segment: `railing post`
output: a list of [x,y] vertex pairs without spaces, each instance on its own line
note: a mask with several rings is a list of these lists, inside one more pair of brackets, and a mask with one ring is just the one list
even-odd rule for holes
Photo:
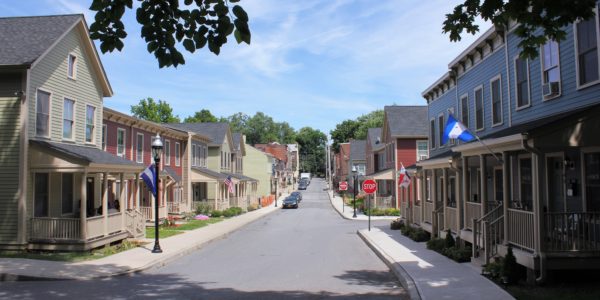
[[483,241],[482,242],[483,246],[484,258],[484,264],[490,263],[489,262],[489,246],[488,225],[487,221],[482,221],[481,224],[482,237]]
[[477,223],[476,219],[472,218],[471,221],[471,225],[473,237],[472,258],[478,257],[478,251],[479,243],[477,235],[478,235]]
[[[508,213],[508,209],[510,196],[510,183],[509,176],[510,172],[509,155],[505,150],[502,154],[503,166],[503,205],[502,214],[505,219]],[[503,223],[503,227],[502,229],[504,233],[503,238],[502,244],[507,245],[509,240],[508,233],[508,222],[505,221]]]

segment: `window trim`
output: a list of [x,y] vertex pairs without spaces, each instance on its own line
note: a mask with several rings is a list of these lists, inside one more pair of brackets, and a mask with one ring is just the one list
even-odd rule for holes
[[419,150],[419,146],[420,142],[422,145],[424,142],[425,146],[426,156],[429,157],[428,140],[416,140],[416,161],[421,161],[420,156]]
[[[144,133],[138,132],[136,134],[136,144],[135,149],[136,155],[136,159],[135,161],[139,163],[143,163],[144,157],[144,137],[145,139]],[[139,151],[138,150],[140,143],[139,144],[139,139],[140,135],[142,137],[141,142],[141,152]]]
[[[489,81],[490,89],[490,101],[491,117],[492,125],[491,127],[501,126],[502,125],[504,120],[503,115],[503,97],[502,78],[501,74],[499,74],[495,76]],[[494,106],[493,91],[492,86],[493,88],[493,81],[494,83],[497,79],[499,82],[499,100],[500,113],[499,115],[500,121],[496,123],[494,121],[494,117],[495,111]],[[484,116],[485,118],[485,113]]]
[[586,154],[600,153],[600,147],[596,146],[591,147],[580,148],[580,163],[581,169],[580,178],[582,178],[581,183],[581,189],[582,207],[585,213],[588,211],[587,198],[588,198],[587,194],[587,181],[585,176],[587,171],[585,157]]
[[[95,138],[96,134],[96,129],[97,107],[93,105],[89,104],[86,104],[85,111],[85,117],[84,136],[84,142],[87,144],[95,144],[96,142]],[[90,107],[94,108],[93,123],[93,131],[91,135],[91,141],[87,141],[87,135],[86,135],[88,123],[87,122],[87,115],[88,107]]]
[[[126,129],[124,128],[119,127],[117,128],[116,145],[116,155],[121,157],[125,157],[126,151]],[[119,132],[123,132],[123,152],[121,153],[119,153]]]
[[[67,59],[67,78],[71,79],[72,80],[76,80],[77,78],[77,69],[79,57],[72,52],[68,54]],[[71,61],[71,57],[75,58],[74,59],[73,68],[73,76],[69,75],[70,71]]]
[[[515,112],[526,108],[531,107],[531,85],[530,68],[530,64],[529,59],[525,59],[527,82],[527,89],[528,101],[526,105],[519,106],[519,101],[518,96],[519,98],[518,87],[519,85],[517,67],[517,60],[521,59],[518,55],[514,57],[513,62],[514,83],[515,89],[514,87],[515,97]],[[542,64],[543,58],[544,57],[540,57],[540,63]],[[543,67],[542,65],[542,80],[543,82]]]
[[436,125],[436,118],[432,118],[431,120],[430,118],[429,131],[429,141],[433,142],[431,143],[430,144],[430,149],[436,149],[437,144],[436,143],[436,139],[435,135],[436,129],[435,123]]
[[101,146],[102,150],[105,151],[106,151],[108,142],[107,137],[108,139],[108,131],[107,124],[103,124],[102,127],[102,135],[103,143]]
[[[437,141],[440,149],[446,147],[446,145],[442,145],[442,136],[444,132],[444,119],[445,117],[444,112],[442,112],[437,115],[437,126],[436,130],[438,134]],[[442,118],[442,122],[440,124],[440,117]]]
[[578,37],[577,24],[581,22],[581,20],[573,23],[573,27],[574,49],[575,68],[576,78],[576,90],[581,90],[594,85],[600,83],[600,30],[597,5],[596,3],[593,9],[594,13],[596,37],[596,47],[598,67],[598,79],[589,82],[582,85],[580,84],[579,67]]
[[180,144],[179,142],[175,142],[175,166],[179,167],[181,164],[181,151]]
[[171,143],[169,139],[165,139],[164,143],[165,147],[164,156],[164,165],[169,166],[170,166],[170,160],[171,162],[170,156],[171,158],[171,153],[170,149]]
[[[35,115],[34,132],[36,137],[48,138],[48,140],[51,136],[52,130],[52,121],[51,123],[52,115],[52,95],[53,93],[49,91],[42,88],[37,88],[36,91],[35,111]],[[48,133],[47,135],[39,135],[37,131],[37,127],[38,101],[38,94],[40,91],[49,95],[48,100],[48,125],[47,123],[48,131],[47,129]]]
[[561,66],[560,43],[561,42],[547,40],[549,41],[546,42],[553,42],[557,43],[557,51],[558,61],[557,66],[559,77],[559,93],[553,96],[543,96],[543,84],[545,84],[544,77],[545,68],[543,60],[544,54],[544,45],[541,46],[539,51],[540,59],[540,64],[541,72],[540,76],[541,82],[540,89],[540,93],[542,96],[542,102],[554,99],[560,97],[562,94],[562,85]]
[[[76,101],[70,97],[63,97],[62,116],[62,132],[61,136],[62,140],[69,141],[74,141],[75,139],[75,130],[76,110]],[[73,105],[71,120],[72,125],[71,130],[71,137],[69,138],[65,138],[64,135],[65,126],[64,125],[64,121],[66,120],[64,116],[65,110],[65,102],[68,101],[72,101]]]
[[[475,131],[477,132],[485,130],[485,108],[484,101],[485,103],[484,96],[484,85],[482,84],[480,85],[475,87],[474,89],[475,119]],[[481,90],[481,101],[482,119],[482,123],[480,128],[478,127],[477,120],[477,99],[476,95],[478,90]]]
[[[459,99],[460,110],[461,118],[460,118],[462,123],[467,127],[467,129],[471,127],[470,117],[469,100],[469,96],[468,92],[463,94],[462,94]],[[465,119],[463,114],[464,112],[463,99],[465,99],[466,97],[467,109],[467,123],[466,125],[464,121]]]
[[[533,196],[533,189],[535,189],[533,181],[533,174],[535,171],[533,168],[533,158],[531,154],[520,154],[517,158],[517,182],[518,182],[517,186],[518,188],[517,197],[521,206],[521,208],[515,208],[521,210],[526,210],[523,208],[522,189],[522,182],[521,165],[521,161],[525,159],[529,159],[531,164],[532,188],[532,198]],[[526,211],[530,211],[534,208],[532,206],[529,210]],[[533,200],[532,205],[534,204],[535,200]]]

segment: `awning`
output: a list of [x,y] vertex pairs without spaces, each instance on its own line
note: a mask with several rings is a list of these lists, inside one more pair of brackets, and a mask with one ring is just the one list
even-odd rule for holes
[[394,180],[394,170],[392,169],[388,169],[369,175],[365,176],[367,177],[374,180]]

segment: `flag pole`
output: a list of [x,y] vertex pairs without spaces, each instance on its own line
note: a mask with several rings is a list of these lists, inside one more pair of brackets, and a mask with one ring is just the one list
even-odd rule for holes
[[471,132],[476,139],[482,144],[499,163],[503,163],[502,159],[501,159],[492,151],[490,147],[481,140],[478,135],[477,135],[472,132]]

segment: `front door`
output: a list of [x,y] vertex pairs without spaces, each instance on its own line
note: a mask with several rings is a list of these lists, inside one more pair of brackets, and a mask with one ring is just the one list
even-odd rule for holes
[[563,178],[564,170],[564,165],[563,161],[562,156],[551,156],[547,158],[547,180],[548,198],[549,212],[565,212],[565,207],[564,182]]
[[96,211],[95,208],[95,187],[94,178],[92,177],[88,177],[86,181],[86,191],[87,203],[86,202],[87,209],[87,213],[88,217],[90,216],[94,216]]

